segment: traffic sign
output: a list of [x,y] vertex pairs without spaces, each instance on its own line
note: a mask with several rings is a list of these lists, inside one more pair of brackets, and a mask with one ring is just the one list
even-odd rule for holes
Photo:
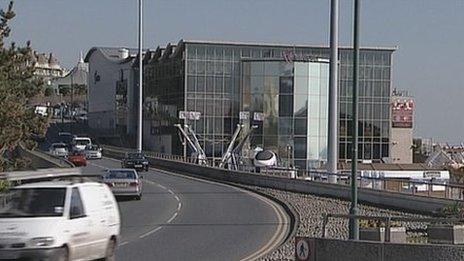
[[239,119],[242,120],[248,120],[250,116],[250,112],[246,111],[240,111],[239,115]]
[[309,261],[311,257],[311,248],[310,241],[308,237],[295,237],[295,260],[298,261]]
[[199,120],[201,116],[201,114],[200,112],[192,111],[179,111],[179,119],[186,120],[184,119],[193,120]]
[[255,112],[253,116],[255,116],[252,118],[256,121],[264,121],[264,113],[256,112]]

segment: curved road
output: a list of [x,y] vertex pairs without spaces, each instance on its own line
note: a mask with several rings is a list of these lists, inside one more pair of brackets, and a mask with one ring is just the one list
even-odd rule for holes
[[[121,233],[121,239],[117,253],[117,260],[253,260],[278,244],[286,237],[289,227],[288,218],[282,208],[269,200],[250,192],[226,185],[185,177],[152,169],[147,172],[141,172],[144,177],[143,185],[144,193],[141,201],[119,201],[122,222]],[[106,158],[100,160],[89,161],[89,166],[84,168],[85,173],[100,173],[106,168],[115,168],[120,167],[119,161]]]

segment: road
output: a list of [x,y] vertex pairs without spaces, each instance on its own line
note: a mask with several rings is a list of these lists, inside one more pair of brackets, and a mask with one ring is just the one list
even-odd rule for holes
[[[120,243],[116,254],[117,260],[252,260],[274,247],[286,236],[289,228],[288,218],[283,210],[275,203],[253,193],[229,186],[185,177],[152,169],[147,172],[142,172],[144,191],[142,201],[119,201],[122,222]],[[85,173],[100,173],[106,168],[120,167],[119,161],[105,158],[101,160],[89,161],[89,165],[83,169]]]

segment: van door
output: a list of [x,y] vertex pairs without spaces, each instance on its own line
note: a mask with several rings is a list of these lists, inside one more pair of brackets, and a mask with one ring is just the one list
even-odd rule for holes
[[76,186],[75,188],[72,188],[69,212],[69,222],[68,226],[70,234],[70,255],[72,260],[79,259],[88,259],[91,250],[89,242],[91,237],[92,223],[87,215],[81,198],[81,194]]
[[106,248],[109,240],[111,236],[108,230],[108,216],[105,210],[103,202],[105,199],[105,195],[101,189],[103,185],[90,184],[82,187],[81,188],[83,192],[83,197],[84,203],[88,210],[88,214],[89,218],[93,221],[94,225],[92,232],[92,240],[93,244],[92,246],[93,250],[96,254],[96,258],[100,258],[104,256],[106,252]]

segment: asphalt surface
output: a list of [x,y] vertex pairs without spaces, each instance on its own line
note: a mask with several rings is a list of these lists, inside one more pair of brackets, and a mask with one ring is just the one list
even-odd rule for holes
[[[280,207],[262,197],[252,193],[229,186],[185,177],[171,174],[151,169],[147,172],[140,172],[144,176],[143,183],[143,197],[141,201],[131,200],[119,201],[122,224],[121,229],[121,238],[116,254],[117,260],[252,260],[278,244],[286,235],[289,228],[288,219]],[[101,160],[92,160],[87,167],[83,168],[84,172],[89,174],[100,173],[106,168],[115,168],[120,167],[120,163],[115,160],[105,158]]]

